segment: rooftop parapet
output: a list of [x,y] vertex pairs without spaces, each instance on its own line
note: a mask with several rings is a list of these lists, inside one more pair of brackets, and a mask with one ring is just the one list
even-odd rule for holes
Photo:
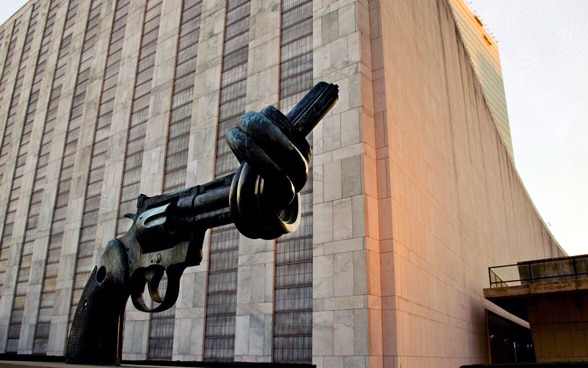
[[537,362],[588,361],[588,346],[586,338],[588,329],[588,255],[556,258],[522,262],[516,264],[493,267],[489,267],[490,287],[483,290],[485,298],[510,313],[529,322],[536,356]]

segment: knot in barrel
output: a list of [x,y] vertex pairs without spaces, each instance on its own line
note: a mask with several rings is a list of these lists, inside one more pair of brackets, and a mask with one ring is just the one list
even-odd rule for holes
[[231,214],[239,231],[250,238],[272,239],[294,230],[298,225],[300,214],[299,193],[307,181],[309,173],[308,164],[311,154],[310,146],[302,134],[293,129],[287,117],[273,106],[268,106],[259,113],[249,112],[240,117],[238,126],[228,132],[226,138],[228,145],[242,164],[235,175],[230,195]]

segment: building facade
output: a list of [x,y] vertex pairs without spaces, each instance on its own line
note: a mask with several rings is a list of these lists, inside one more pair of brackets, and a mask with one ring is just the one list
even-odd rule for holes
[[457,26],[473,66],[476,74],[480,81],[485,98],[504,144],[511,158],[514,159],[506,101],[498,45],[492,36],[486,29],[479,17],[474,14],[469,8],[463,0],[451,0],[450,2]]
[[146,314],[127,306],[122,359],[278,362],[314,363],[319,367],[449,367],[488,360],[484,315],[485,309],[505,314],[483,298],[488,266],[563,254],[531,204],[498,130],[447,0],[372,0],[39,0],[30,2],[0,27],[0,336],[0,353],[63,356],[69,327],[85,282],[108,240],[127,231],[138,193],[153,195],[207,182],[239,167],[223,136],[244,111],[256,111],[272,103],[287,112],[317,80],[339,84],[341,100],[312,133],[313,154],[311,175],[302,195],[302,218],[299,230],[271,242],[242,237],[232,225],[214,229],[205,235],[203,264],[185,270],[176,307],[164,313]]

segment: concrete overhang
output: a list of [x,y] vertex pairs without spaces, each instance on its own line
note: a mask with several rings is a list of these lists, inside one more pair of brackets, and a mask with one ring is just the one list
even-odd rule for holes
[[532,303],[539,298],[555,298],[555,297],[588,295],[588,279],[561,280],[550,282],[543,282],[524,285],[490,288],[483,289],[484,297],[508,312],[529,322],[527,310],[528,303]]

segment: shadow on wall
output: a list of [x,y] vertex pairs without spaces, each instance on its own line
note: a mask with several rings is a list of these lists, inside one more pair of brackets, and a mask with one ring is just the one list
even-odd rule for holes
[[536,360],[531,332],[528,328],[517,324],[498,315],[487,310],[488,344],[490,352],[490,361],[494,364],[509,364],[534,363]]

